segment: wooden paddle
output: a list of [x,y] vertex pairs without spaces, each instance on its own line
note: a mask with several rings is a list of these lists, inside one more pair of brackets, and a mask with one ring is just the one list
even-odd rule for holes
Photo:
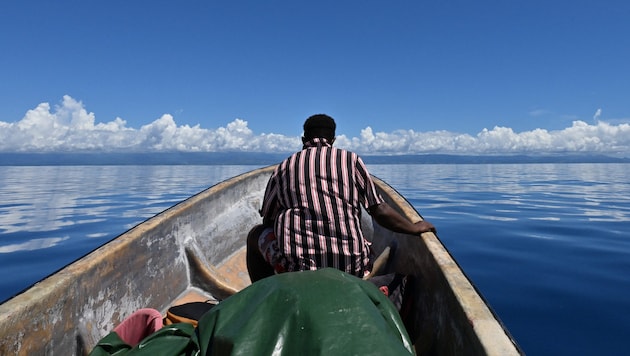
[[372,271],[367,275],[362,278],[365,280],[367,280],[371,278],[377,274],[386,264],[390,255],[391,250],[390,246],[387,246],[376,259],[373,265]]

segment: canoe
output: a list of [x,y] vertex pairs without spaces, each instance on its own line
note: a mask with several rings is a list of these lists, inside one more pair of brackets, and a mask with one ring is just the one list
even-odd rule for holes
[[[147,220],[39,282],[0,305],[0,355],[86,355],[100,339],[110,332],[114,326],[139,309],[149,307],[165,312],[170,306],[192,300],[209,299],[222,300],[250,285],[245,260],[245,240],[249,229],[260,221],[259,211],[267,181],[275,165],[251,171],[217,184]],[[434,233],[424,233],[421,238],[395,234],[372,221],[368,214],[362,214],[362,228],[378,254],[398,239],[395,251],[383,272],[398,272],[413,276],[421,283],[414,296],[413,327],[409,334],[418,354],[455,355],[520,355],[522,351],[501,322]],[[374,176],[376,187],[390,205],[414,222],[423,218],[395,189]]]

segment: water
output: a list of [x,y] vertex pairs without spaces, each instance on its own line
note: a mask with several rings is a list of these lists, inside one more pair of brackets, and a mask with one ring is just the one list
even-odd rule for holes
[[[560,164],[480,165],[370,165],[370,171],[389,183],[406,197],[425,218],[437,226],[440,238],[528,355],[627,355],[625,337],[630,331],[630,190],[630,164]],[[199,191],[224,179],[258,167],[253,166],[80,166],[76,167],[0,167],[0,300],[5,299],[147,218]]]

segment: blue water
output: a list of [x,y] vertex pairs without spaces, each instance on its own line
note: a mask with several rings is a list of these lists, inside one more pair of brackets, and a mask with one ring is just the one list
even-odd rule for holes
[[[527,354],[532,355],[628,355],[625,336],[630,332],[630,171],[630,164],[562,164],[480,165],[370,165],[370,171],[389,183],[406,197],[426,219],[436,224],[440,238]],[[80,166],[76,167],[0,167],[0,300],[4,300],[149,217],[199,191],[224,179],[252,169],[257,166]]]

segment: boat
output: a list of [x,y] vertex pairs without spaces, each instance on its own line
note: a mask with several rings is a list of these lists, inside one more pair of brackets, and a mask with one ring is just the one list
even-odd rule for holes
[[[267,182],[275,165],[250,171],[217,184],[146,220],[86,255],[47,277],[0,305],[0,355],[85,355],[122,320],[139,309],[149,307],[165,312],[171,306],[195,300],[224,300],[250,285],[245,259],[245,241],[249,229],[260,221],[259,211]],[[421,283],[415,294],[414,325],[409,334],[418,355],[520,355],[522,351],[509,332],[434,233],[425,233],[421,236],[399,236],[372,221],[368,214],[362,214],[362,229],[377,253],[388,250],[397,241],[397,245],[382,273],[396,272],[414,276]],[[403,196],[381,179],[373,177],[379,192],[391,206],[413,222],[423,218]]]

